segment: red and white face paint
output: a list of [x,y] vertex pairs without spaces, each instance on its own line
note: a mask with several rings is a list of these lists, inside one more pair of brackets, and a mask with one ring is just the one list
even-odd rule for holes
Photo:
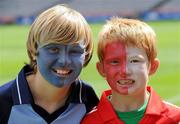
[[103,66],[103,71],[100,71],[104,73],[104,74],[108,83],[112,89],[113,90],[123,95],[125,95],[129,94],[133,92],[141,89],[141,90],[145,89],[147,81],[148,81],[148,59],[146,54],[144,50],[136,47],[126,47],[126,45],[124,43],[120,42],[113,42],[106,45],[104,53]]

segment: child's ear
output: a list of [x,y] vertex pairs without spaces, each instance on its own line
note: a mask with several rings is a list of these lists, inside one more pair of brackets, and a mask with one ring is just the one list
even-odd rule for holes
[[97,62],[96,65],[96,67],[99,73],[102,77],[105,77],[105,74],[103,64],[101,62]]
[[155,58],[150,64],[149,75],[150,75],[154,74],[157,70],[160,64],[160,63],[159,59]]

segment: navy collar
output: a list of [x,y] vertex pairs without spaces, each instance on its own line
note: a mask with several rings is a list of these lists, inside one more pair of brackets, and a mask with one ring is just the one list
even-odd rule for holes
[[19,73],[16,79],[15,80],[15,84],[13,88],[13,100],[14,104],[18,105],[19,104],[28,104],[33,102],[33,98],[29,87],[28,84],[27,80],[26,79],[26,74],[30,73],[31,72],[32,74],[33,70],[30,68],[31,67],[27,65],[23,67]]

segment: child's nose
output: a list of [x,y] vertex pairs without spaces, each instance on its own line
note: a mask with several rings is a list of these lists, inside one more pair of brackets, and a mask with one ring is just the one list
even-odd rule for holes
[[122,78],[126,78],[126,62],[124,61],[123,60],[120,66],[120,75]]
[[126,76],[130,74],[131,73],[130,68],[130,67],[127,63],[126,68]]
[[126,78],[130,73],[130,69],[128,64],[126,63],[122,63],[120,69],[120,75],[122,78]]
[[70,59],[68,53],[65,51],[63,51],[59,54],[58,59],[58,65],[62,67],[69,65],[70,61]]

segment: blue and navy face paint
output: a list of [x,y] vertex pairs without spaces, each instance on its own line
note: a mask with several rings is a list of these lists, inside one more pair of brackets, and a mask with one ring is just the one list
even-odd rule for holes
[[81,43],[73,44],[68,44],[68,45],[53,43],[48,44],[38,48],[37,64],[39,71],[44,78],[46,80],[51,84],[57,87],[61,87],[69,85],[78,78],[79,75],[83,67],[83,66],[85,59],[85,52],[84,45],[80,42]]

